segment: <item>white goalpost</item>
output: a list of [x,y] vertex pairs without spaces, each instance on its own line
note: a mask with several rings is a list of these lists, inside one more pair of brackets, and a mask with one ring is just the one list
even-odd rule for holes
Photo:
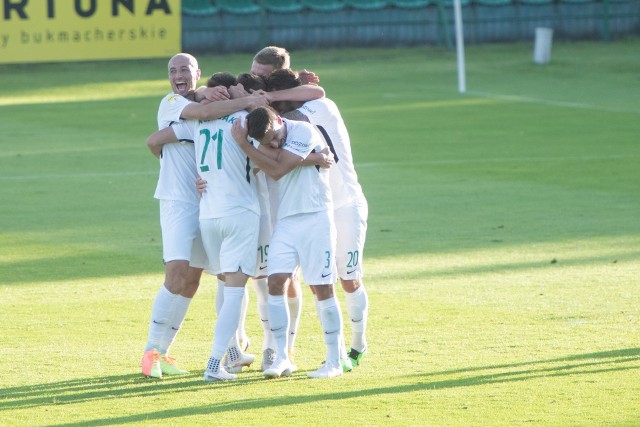
[[465,60],[464,49],[463,26],[460,0],[453,0],[454,9],[455,29],[457,60],[458,90],[461,94],[466,92],[466,81]]

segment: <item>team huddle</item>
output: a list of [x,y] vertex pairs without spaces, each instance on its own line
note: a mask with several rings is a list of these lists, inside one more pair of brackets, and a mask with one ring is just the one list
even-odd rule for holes
[[[312,291],[327,350],[324,364],[307,376],[318,378],[337,377],[359,365],[367,349],[366,334],[368,299],[362,279],[362,257],[369,211],[353,165],[349,135],[336,104],[326,97],[314,72],[289,70],[290,54],[283,48],[268,46],[255,55],[250,72],[235,76],[225,72],[214,73],[204,87],[196,87],[201,74],[195,57],[181,52],[170,59],[168,66],[172,92],[161,101],[158,112],[158,131],[149,136],[147,146],[161,161],[155,198],[159,199],[165,278],[153,304],[147,342],[142,361],[142,373],[152,378],[185,373],[168,354],[205,270],[218,278],[215,327],[211,351],[204,374],[204,381],[232,380],[256,358],[247,352],[250,341],[245,330],[249,279],[253,282],[263,333],[261,370],[267,379],[290,375],[298,369],[294,362],[295,342],[302,305],[301,277]],[[353,335],[348,352],[343,332],[343,319],[333,286],[340,279]]]

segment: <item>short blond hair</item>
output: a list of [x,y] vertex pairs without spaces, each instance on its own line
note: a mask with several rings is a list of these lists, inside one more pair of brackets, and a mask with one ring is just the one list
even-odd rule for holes
[[274,69],[286,69],[290,68],[290,55],[288,51],[284,48],[279,47],[275,46],[267,46],[259,51],[254,57],[254,61],[262,65],[270,65],[274,67]]

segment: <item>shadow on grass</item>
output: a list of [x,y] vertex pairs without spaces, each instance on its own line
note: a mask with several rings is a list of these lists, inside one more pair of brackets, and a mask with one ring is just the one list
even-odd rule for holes
[[17,285],[45,281],[45,282],[62,281],[67,282],[71,280],[108,278],[109,277],[156,273],[163,274],[164,270],[160,252],[154,257],[145,257],[124,253],[118,253],[114,251],[86,251],[73,256],[62,256],[0,263],[0,285]]
[[[95,426],[121,424],[154,420],[165,422],[185,416],[204,415],[241,410],[266,408],[323,401],[341,400],[360,397],[475,386],[529,380],[537,378],[588,375],[617,371],[640,370],[640,365],[629,363],[640,361],[640,348],[625,349],[575,355],[559,358],[465,368],[453,370],[415,374],[417,381],[411,384],[367,389],[360,388],[345,392],[299,395],[292,401],[290,396],[276,396],[269,398],[235,400],[209,404],[205,406],[172,409],[112,418],[89,419],[81,422],[59,424],[65,426],[88,425]],[[83,402],[94,400],[148,396],[170,392],[191,391],[211,388],[211,384],[203,383],[200,376],[195,374],[184,377],[174,377],[159,381],[148,380],[134,374],[83,380],[78,380],[0,389],[0,411],[19,408]],[[241,387],[247,383],[264,380],[254,376],[232,382],[216,383],[215,387],[226,388]],[[439,376],[460,375],[456,378],[437,380]],[[308,378],[294,376],[292,380],[305,381]],[[478,371],[490,371],[477,375]]]
[[[47,259],[25,260],[0,264],[0,284],[13,285],[44,281],[66,281],[80,279],[96,279],[117,276],[123,276],[141,274],[162,274],[163,267],[156,257],[144,257],[106,251],[89,251],[76,256],[70,256]],[[459,275],[504,272],[515,272],[524,270],[545,269],[560,266],[564,267],[571,266],[602,264],[615,264],[640,258],[640,251],[622,251],[600,256],[589,256],[574,258],[556,259],[551,254],[548,260],[467,266],[458,266],[449,268],[418,270],[403,273],[403,277],[415,277],[426,278],[449,277]],[[105,263],[105,259],[111,260]]]

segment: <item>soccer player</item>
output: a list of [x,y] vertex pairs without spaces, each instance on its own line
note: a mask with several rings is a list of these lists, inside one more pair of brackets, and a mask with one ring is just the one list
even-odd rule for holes
[[[306,102],[272,102],[272,107],[282,114],[294,110],[299,114],[303,114],[308,121],[319,128],[334,155],[335,166],[330,169],[330,179],[337,236],[336,262],[341,283],[345,293],[345,301],[351,324],[352,333],[350,350],[348,354],[351,363],[342,364],[345,370],[350,370],[350,366],[358,366],[367,350],[366,329],[368,314],[368,297],[363,281],[362,259],[367,226],[368,207],[354,167],[349,134],[339,111],[334,102],[326,97]],[[267,90],[282,90],[300,86],[301,82],[291,70],[278,70],[271,73],[267,81]]]
[[[262,77],[267,78],[274,70],[290,69],[290,54],[285,48],[274,46],[267,46],[256,53],[252,61],[251,72]],[[299,326],[302,309],[302,295],[300,287],[300,275],[296,270],[287,290],[290,320],[289,326],[288,352],[291,363],[294,368],[295,342]],[[324,91],[317,86],[319,80],[315,73],[304,70],[298,73],[304,78],[306,91],[301,91],[302,87],[267,93],[270,102],[291,100],[300,101],[306,101],[324,97]],[[267,289],[265,278],[262,277],[253,282],[258,298],[258,310],[266,313],[266,305]],[[263,346],[263,370],[271,364],[275,353],[267,340]],[[278,184],[266,176],[264,184],[261,180],[259,187],[264,193],[266,185],[271,193],[277,193]],[[319,88],[321,92],[313,90]]]
[[[281,69],[290,69],[290,53],[284,48],[276,46],[267,46],[259,51],[254,57],[252,62],[251,71],[253,73],[260,76],[266,77],[274,71]],[[299,75],[303,84],[308,84],[317,85],[319,81],[318,75],[305,69],[297,73]]]
[[[195,141],[195,158],[198,164],[198,174],[211,184],[200,200],[200,225],[203,244],[209,261],[208,270],[213,274],[223,274],[225,279],[224,296],[216,323],[211,353],[204,375],[204,381],[227,380],[238,378],[235,374],[228,373],[221,361],[226,351],[228,364],[235,367],[247,366],[253,361],[253,356],[241,354],[236,346],[227,348],[229,342],[237,331],[245,285],[249,277],[256,274],[256,257],[255,252],[258,242],[260,208],[258,203],[255,181],[249,159],[233,140],[230,132],[232,124],[247,115],[245,110],[211,121],[191,120],[173,123],[169,129],[158,131],[149,137],[150,143],[159,145],[178,140]],[[243,86],[239,84],[228,88],[232,100],[246,95]]]
[[[175,142],[158,147],[148,144],[152,153],[160,159],[160,171],[155,196],[160,202],[160,217],[163,245],[163,259],[165,266],[165,279],[156,296],[152,309],[147,342],[141,363],[143,376],[161,378],[163,374],[169,375],[188,373],[176,365],[175,360],[168,355],[170,347],[183,322],[191,300],[198,288],[202,272],[207,263],[200,236],[198,219],[199,196],[194,184],[197,174],[193,144]],[[194,119],[211,120],[250,106],[266,105],[266,98],[258,94],[236,100],[226,100],[226,95],[213,89],[211,93],[219,95],[218,101],[205,105],[193,102],[196,86],[201,74],[197,61],[191,54],[179,53],[170,59],[168,65],[168,78],[173,91],[161,101],[158,112],[158,128],[162,129],[182,119]]]
[[[257,298],[257,308],[263,330],[263,352],[262,367],[263,371],[270,366],[275,357],[275,353],[272,336],[269,327],[267,309],[268,286],[266,273],[269,243],[275,218],[274,207],[274,201],[277,190],[277,183],[258,170],[255,176],[256,180],[261,208],[260,236],[258,250],[258,271],[261,276],[253,278],[253,283]],[[270,102],[289,99],[305,101],[324,97],[324,90],[316,85],[305,85],[287,90],[264,93],[266,85],[262,77],[252,73],[241,73],[237,78],[237,83],[242,84],[245,89],[252,91],[259,91],[267,96]],[[288,353],[293,359],[295,340],[301,313],[301,294],[294,283],[288,290],[288,303],[290,311],[290,325],[288,345]],[[242,312],[238,329],[237,340],[240,348],[244,350],[248,347],[249,341],[244,327],[248,300],[247,287],[243,301]],[[328,151],[324,153],[314,153],[305,160],[304,165],[330,167],[333,157]],[[225,73],[216,73],[208,80],[207,87],[219,84],[225,85],[225,80],[229,80]],[[224,298],[224,277],[218,277],[218,293],[216,299],[216,306],[220,307]],[[198,179],[199,191],[206,191],[206,181]],[[229,372],[237,373],[241,368],[226,366]],[[286,52],[288,65],[288,52],[278,47],[278,52]],[[292,370],[297,369],[292,362]],[[299,279],[295,281],[299,288]],[[276,63],[282,64],[275,58]]]
[[[286,289],[298,264],[301,268],[305,281],[312,287],[317,299],[327,352],[325,363],[316,371],[309,373],[310,377],[326,378],[342,375],[343,371],[340,365],[339,337],[342,330],[342,321],[333,292],[333,284],[336,279],[335,256],[335,230],[328,169],[301,166],[303,161],[313,151],[319,151],[327,147],[319,132],[309,123],[284,120],[268,107],[254,109],[247,117],[246,126],[238,120],[232,127],[234,139],[250,159],[267,174],[279,182],[279,202],[275,228],[271,239],[268,272],[268,314],[270,326],[276,345],[276,358],[270,368],[263,371],[266,377],[271,378],[291,375],[291,365],[287,351],[287,345],[289,316],[285,296]],[[261,147],[282,148],[275,158],[254,147],[248,140],[248,136],[259,142]]]

